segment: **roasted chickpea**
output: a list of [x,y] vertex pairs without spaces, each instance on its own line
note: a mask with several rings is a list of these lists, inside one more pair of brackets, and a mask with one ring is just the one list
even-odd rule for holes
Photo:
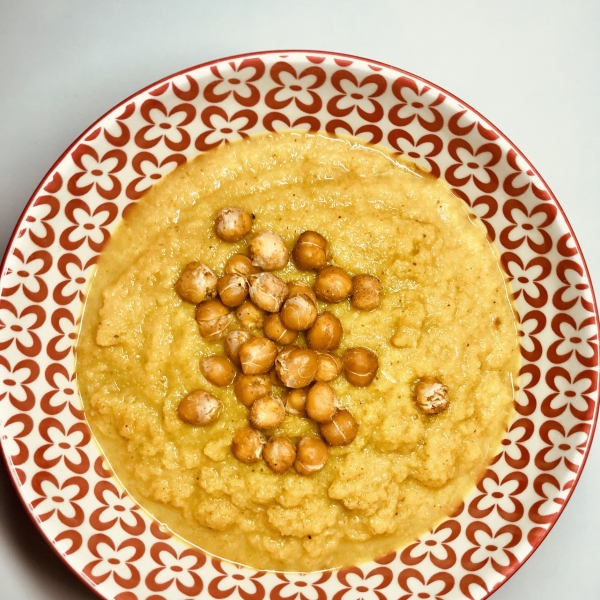
[[319,271],[314,286],[315,293],[319,299],[332,303],[339,303],[348,298],[352,293],[352,278],[342,269],[335,266],[328,266]]
[[288,289],[288,298],[298,295],[303,294],[309,296],[316,306],[317,299],[314,291],[310,285],[301,281],[292,281],[287,283]]
[[250,409],[249,420],[251,424],[258,429],[274,429],[283,423],[285,416],[285,410],[280,400],[271,395],[258,398],[252,405]]
[[314,324],[307,332],[306,337],[308,347],[314,350],[334,350],[339,347],[343,334],[343,330],[341,322],[336,316],[329,312],[325,311],[318,316]]
[[290,389],[285,395],[285,409],[287,414],[295,416],[306,416],[306,402],[309,388],[300,388],[298,389]]
[[218,300],[207,300],[197,305],[195,315],[196,320],[198,323],[201,336],[210,341],[214,341],[222,338],[227,335],[227,330],[232,320],[232,315],[227,307]]
[[296,449],[292,441],[287,436],[273,436],[265,445],[263,453],[263,458],[272,471],[278,474],[283,474],[293,465],[296,457]]
[[237,307],[235,313],[238,319],[245,328],[250,329],[262,329],[264,324],[265,312],[256,306],[253,302],[247,300]]
[[318,352],[318,360],[317,371],[315,377],[315,381],[330,382],[336,379],[342,371],[342,360],[336,355],[325,352]]
[[331,421],[320,425],[320,432],[323,437],[330,446],[340,446],[349,444],[355,439],[359,426],[351,414],[346,410],[340,410]]
[[229,333],[225,339],[224,344],[224,349],[226,356],[238,367],[242,367],[239,358],[239,348],[253,337],[249,332],[238,330],[236,330]]
[[298,444],[296,459],[294,463],[294,468],[299,475],[305,476],[309,476],[316,472],[320,471],[325,465],[327,461],[329,452],[326,444],[321,439],[314,437],[302,437]]
[[283,240],[280,235],[272,231],[263,231],[254,236],[249,245],[248,250],[253,266],[269,271],[280,269],[286,266],[289,258],[289,252]]
[[235,432],[232,442],[232,454],[239,460],[247,464],[252,464],[257,462],[261,457],[266,440],[262,433],[250,427],[244,427]]
[[235,378],[234,390],[236,397],[243,405],[249,408],[259,398],[269,395],[272,390],[272,385],[268,375],[248,375],[241,373]]
[[192,262],[186,265],[174,287],[177,293],[184,299],[195,304],[198,304],[207,298],[212,298],[216,296],[216,292],[217,278],[210,268],[200,262]]
[[237,274],[229,274],[219,278],[217,285],[217,291],[222,302],[227,306],[232,307],[236,307],[242,304],[246,299],[248,295],[248,283],[245,276]]
[[255,305],[264,310],[273,313],[278,312],[287,296],[288,291],[287,286],[280,278],[270,273],[262,272],[257,274],[251,275],[248,279],[250,296]]
[[435,377],[422,377],[416,382],[414,393],[414,399],[418,407],[424,414],[431,415],[437,414],[447,409],[449,405],[448,387]]
[[178,414],[182,421],[192,425],[199,426],[207,425],[217,420],[221,413],[223,408],[221,401],[213,395],[203,390],[195,390],[185,397],[178,405]]
[[310,297],[304,294],[300,294],[287,299],[282,306],[280,314],[281,321],[287,329],[295,331],[303,331],[309,329],[314,323],[318,315],[316,306]]
[[307,395],[306,410],[309,417],[318,423],[325,423],[331,421],[335,415],[342,406],[339,401],[335,392],[331,386],[323,382],[316,382],[309,390]]
[[231,361],[225,356],[215,356],[204,357],[200,362],[200,369],[205,378],[211,383],[219,387],[226,387],[233,381],[236,371],[235,367]]
[[277,347],[273,341],[263,337],[264,338],[254,338],[243,344],[240,348],[239,355],[242,370],[245,374],[254,375],[267,373],[273,366],[278,352]]
[[308,386],[314,380],[318,364],[316,352],[292,346],[283,349],[279,354],[275,362],[275,366],[278,374],[281,380],[287,387],[294,388],[300,388]]
[[239,208],[231,207],[220,209],[215,220],[215,231],[218,236],[225,241],[230,242],[236,242],[240,240],[252,230],[252,217],[245,211]]
[[245,277],[258,272],[258,269],[254,267],[248,257],[240,254],[235,254],[226,261],[224,270],[225,274],[237,274]]
[[301,270],[317,270],[326,266],[327,260],[327,241],[323,236],[316,232],[310,231],[305,231],[299,237],[294,246],[292,253],[295,264]]
[[298,333],[285,327],[282,322],[279,313],[274,313],[267,316],[264,323],[264,329],[263,329],[265,336],[274,341],[281,344],[286,345],[292,344],[296,340]]
[[344,374],[347,380],[353,385],[360,387],[368,386],[373,380],[377,374],[378,370],[378,360],[377,355],[367,348],[361,347],[355,347],[346,350],[342,359],[343,363]]
[[381,305],[383,294],[383,289],[380,281],[376,277],[369,275],[358,275],[353,278],[353,288],[351,300],[351,306],[359,310],[370,311],[377,309]]

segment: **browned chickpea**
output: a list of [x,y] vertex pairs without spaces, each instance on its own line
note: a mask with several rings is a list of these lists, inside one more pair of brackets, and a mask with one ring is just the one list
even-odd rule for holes
[[229,274],[219,278],[217,285],[217,291],[222,302],[227,306],[236,307],[242,304],[246,299],[248,295],[248,283],[246,277],[238,274]]
[[280,269],[286,266],[289,258],[289,253],[284,241],[279,234],[272,231],[263,231],[254,236],[249,245],[248,250],[253,266],[269,271]]
[[207,300],[197,305],[196,309],[195,318],[198,323],[201,336],[210,341],[214,341],[222,338],[227,335],[227,330],[232,320],[232,315],[227,307],[218,300]]
[[219,387],[226,387],[233,381],[236,371],[235,367],[231,361],[225,356],[210,356],[201,360],[200,365],[201,371],[206,379],[211,383]]
[[290,330],[285,327],[282,322],[279,313],[274,313],[269,315],[265,320],[263,329],[265,336],[274,341],[281,344],[286,345],[292,344],[296,339],[298,334],[297,331]]
[[174,286],[177,293],[184,299],[195,304],[198,304],[207,298],[212,298],[216,296],[216,292],[217,278],[210,268],[200,262],[190,262],[183,270],[180,277]]
[[341,268],[334,266],[328,266],[318,272],[314,287],[315,293],[319,299],[332,303],[339,303],[348,298],[352,293],[352,280],[348,274]]
[[270,273],[263,272],[252,275],[248,277],[250,296],[255,305],[268,312],[274,313],[279,311],[288,293],[287,286],[280,278]]
[[266,440],[262,433],[250,427],[244,427],[235,432],[232,442],[232,452],[237,459],[247,464],[252,464],[257,462],[261,457]]
[[323,437],[330,446],[340,446],[349,444],[355,439],[359,426],[351,414],[346,410],[341,410],[335,415],[331,421],[320,425],[320,432]]
[[227,260],[224,270],[225,274],[238,274],[247,277],[252,274],[257,273],[258,269],[254,267],[248,257],[240,254],[235,254]]
[[247,300],[236,308],[235,314],[243,326],[248,329],[262,329],[264,324],[265,312],[256,306],[253,302]]
[[252,217],[245,211],[239,208],[231,207],[220,209],[215,220],[215,231],[218,236],[225,241],[230,242],[237,242],[252,230]]
[[223,408],[221,401],[213,395],[203,390],[195,390],[185,397],[178,405],[178,413],[180,418],[185,422],[192,425],[199,426],[207,425],[217,420],[221,413]]
[[252,405],[250,409],[249,420],[251,424],[258,429],[273,429],[282,424],[285,418],[285,410],[280,400],[272,395],[268,395],[257,399]]
[[236,376],[234,387],[236,398],[245,406],[249,408],[258,399],[271,393],[272,389],[271,381],[267,375],[248,375],[241,373]]
[[300,388],[298,389],[290,389],[285,395],[285,409],[287,414],[297,416],[306,416],[306,402],[309,388]]
[[298,474],[304,476],[309,476],[316,472],[320,471],[325,465],[327,461],[329,452],[326,444],[321,439],[314,437],[304,437],[299,440],[294,468]]
[[327,260],[327,241],[323,236],[316,232],[312,231],[305,231],[299,237],[294,246],[292,253],[295,264],[301,270],[317,270],[325,267]]
[[306,410],[309,417],[318,423],[323,423],[331,421],[335,415],[342,406],[339,401],[335,392],[331,386],[323,382],[316,382],[309,390],[307,395]]
[[239,356],[242,370],[245,374],[254,375],[267,373],[273,366],[278,352],[277,347],[273,341],[263,337],[251,339],[240,347]]
[[303,294],[309,296],[316,306],[317,299],[314,291],[310,285],[301,281],[292,281],[287,283],[288,289],[288,298],[298,295]]
[[314,379],[318,364],[316,352],[292,346],[283,349],[279,354],[275,362],[275,366],[278,374],[281,380],[287,387],[294,388],[300,388],[308,386]]
[[340,374],[342,370],[342,360],[336,355],[325,352],[318,352],[318,362],[317,371],[315,377],[315,381],[330,382],[336,379]]
[[225,339],[224,344],[224,350],[227,357],[238,367],[242,367],[239,358],[239,348],[253,337],[249,332],[238,330],[236,330],[229,333]]
[[293,465],[296,457],[296,449],[292,441],[287,436],[273,436],[266,444],[263,453],[263,458],[272,471],[278,474],[283,474]]
[[438,379],[434,377],[422,377],[416,382],[414,393],[414,399],[418,407],[424,414],[431,415],[437,414],[447,409],[449,405],[448,388]]
[[353,288],[351,300],[351,306],[359,310],[370,311],[377,309],[381,305],[383,294],[383,289],[381,283],[378,278],[370,275],[358,275],[353,278]]
[[310,297],[304,294],[300,294],[287,299],[281,308],[280,317],[282,322],[286,328],[295,331],[303,331],[308,329],[313,325],[317,318],[317,309],[314,303]]
[[378,359],[376,354],[364,347],[356,347],[346,350],[343,357],[343,368],[346,379],[353,385],[360,387],[368,386],[373,380],[377,374],[378,370]]
[[306,338],[308,347],[314,350],[334,350],[339,347],[343,334],[343,330],[341,322],[336,316],[327,311],[320,314],[311,328],[307,331]]

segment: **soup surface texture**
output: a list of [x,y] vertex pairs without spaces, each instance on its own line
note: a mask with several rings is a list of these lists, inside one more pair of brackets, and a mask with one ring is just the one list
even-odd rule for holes
[[[513,416],[513,382],[519,363],[516,322],[499,262],[482,226],[443,183],[382,150],[322,135],[287,132],[254,137],[215,149],[178,168],[152,188],[121,223],[100,256],[84,312],[77,352],[77,377],[87,417],[112,468],[136,500],[175,533],[211,553],[261,569],[309,571],[365,562],[408,544],[455,510],[490,463]],[[325,307],[340,318],[345,332],[339,354],[351,346],[365,346],[379,355],[379,376],[366,388],[353,387],[341,376],[332,384],[340,399],[360,424],[356,439],[349,446],[332,448],[325,469],[307,478],[289,470],[284,476],[273,473],[263,461],[249,466],[234,459],[230,447],[234,432],[247,424],[248,409],[236,400],[232,386],[217,389],[204,379],[199,368],[200,358],[223,352],[221,342],[208,342],[199,335],[192,304],[182,301],[173,288],[185,264],[200,260],[220,275],[229,256],[245,252],[250,235],[233,245],[217,238],[212,225],[219,208],[239,206],[255,216],[253,231],[275,230],[291,248],[301,232],[313,229],[328,239],[333,263],[353,275],[365,272],[379,277],[384,287],[383,306],[372,312],[353,311],[347,302]],[[176,408],[185,395],[201,387],[220,397],[225,407],[218,421],[204,428],[182,423]],[[415,381],[422,376],[437,376],[449,389],[450,407],[439,415],[425,416],[412,400]],[[318,433],[314,422],[289,415],[277,432],[293,438]],[[314,273],[297,271],[292,261],[276,275],[314,283]]]

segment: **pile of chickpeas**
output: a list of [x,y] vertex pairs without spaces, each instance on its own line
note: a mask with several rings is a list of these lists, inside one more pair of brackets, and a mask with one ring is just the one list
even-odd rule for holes
[[[292,250],[292,258],[298,270],[318,272],[313,287],[301,281],[286,282],[271,272],[285,267],[289,260],[289,252],[282,238],[274,231],[261,231],[252,237],[248,246],[248,255],[235,254],[225,263],[224,274],[220,279],[202,262],[188,263],[174,287],[182,298],[197,305],[195,315],[201,336],[208,341],[224,340],[224,355],[212,355],[201,360],[200,368],[205,378],[219,388],[233,384],[236,397],[249,411],[249,426],[239,429],[232,439],[232,454],[245,464],[253,464],[262,458],[275,473],[284,473],[293,465],[298,474],[308,476],[323,469],[328,457],[328,446],[343,446],[355,440],[359,425],[349,411],[343,407],[330,383],[343,373],[351,384],[360,387],[369,386],[378,372],[378,357],[365,347],[348,348],[342,357],[335,354],[342,340],[343,328],[338,318],[329,311],[317,312],[317,299],[329,303],[338,303],[350,299],[351,306],[357,310],[372,311],[380,306],[384,294],[380,281],[372,275],[358,275],[353,278],[341,268],[328,264],[327,240],[317,232],[306,231],[299,236]],[[218,420],[223,408],[222,401],[205,390],[195,390],[185,397],[178,406],[179,418],[192,425],[203,426]],[[254,218],[240,208],[223,208],[217,215],[214,226],[216,234],[225,242],[236,243],[250,233]],[[305,436],[296,444],[287,436],[273,435],[267,440],[263,432],[275,429],[283,423],[286,414],[310,418],[318,424],[321,437]],[[296,344],[300,332],[304,333],[307,348]],[[284,388],[280,399],[272,393],[273,386]],[[241,329],[232,329],[235,316],[241,325]],[[249,331],[262,330],[263,336],[257,337]]]

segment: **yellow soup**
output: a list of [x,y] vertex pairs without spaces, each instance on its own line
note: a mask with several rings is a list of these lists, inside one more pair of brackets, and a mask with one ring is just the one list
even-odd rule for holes
[[[77,377],[89,422],[114,471],[136,500],[171,530],[210,553],[261,569],[308,571],[361,563],[403,547],[447,517],[472,489],[497,450],[513,414],[513,383],[519,364],[517,326],[498,259],[482,227],[444,183],[380,149],[326,136],[287,132],[258,136],[213,150],[180,167],[151,188],[119,227],[100,257],[85,309],[77,351]],[[307,478],[291,469],[283,475],[274,474],[263,461],[246,466],[231,455],[231,437],[248,421],[248,409],[237,401],[232,388],[215,388],[200,374],[199,360],[223,352],[222,342],[208,342],[199,335],[192,304],[182,301],[173,287],[186,263],[202,260],[220,276],[230,255],[244,253],[251,235],[233,245],[217,238],[212,225],[219,209],[229,206],[241,207],[255,216],[253,231],[272,230],[280,234],[290,249],[304,230],[319,231],[329,242],[333,263],[352,275],[367,273],[379,277],[385,290],[381,307],[373,312],[356,311],[346,302],[317,308],[331,310],[341,321],[345,333],[339,353],[352,346],[365,346],[379,357],[379,374],[370,386],[358,389],[339,376],[332,384],[339,398],[360,424],[356,439],[348,446],[332,448],[325,469]],[[204,428],[182,423],[176,409],[184,395],[200,387],[216,395],[225,405],[219,420]],[[422,376],[437,376],[449,389],[450,407],[433,417],[421,414],[412,397],[415,381]],[[319,431],[309,419],[289,416],[275,432],[296,439]],[[277,274],[286,281],[297,279],[313,284],[315,273],[298,271],[291,262]]]

